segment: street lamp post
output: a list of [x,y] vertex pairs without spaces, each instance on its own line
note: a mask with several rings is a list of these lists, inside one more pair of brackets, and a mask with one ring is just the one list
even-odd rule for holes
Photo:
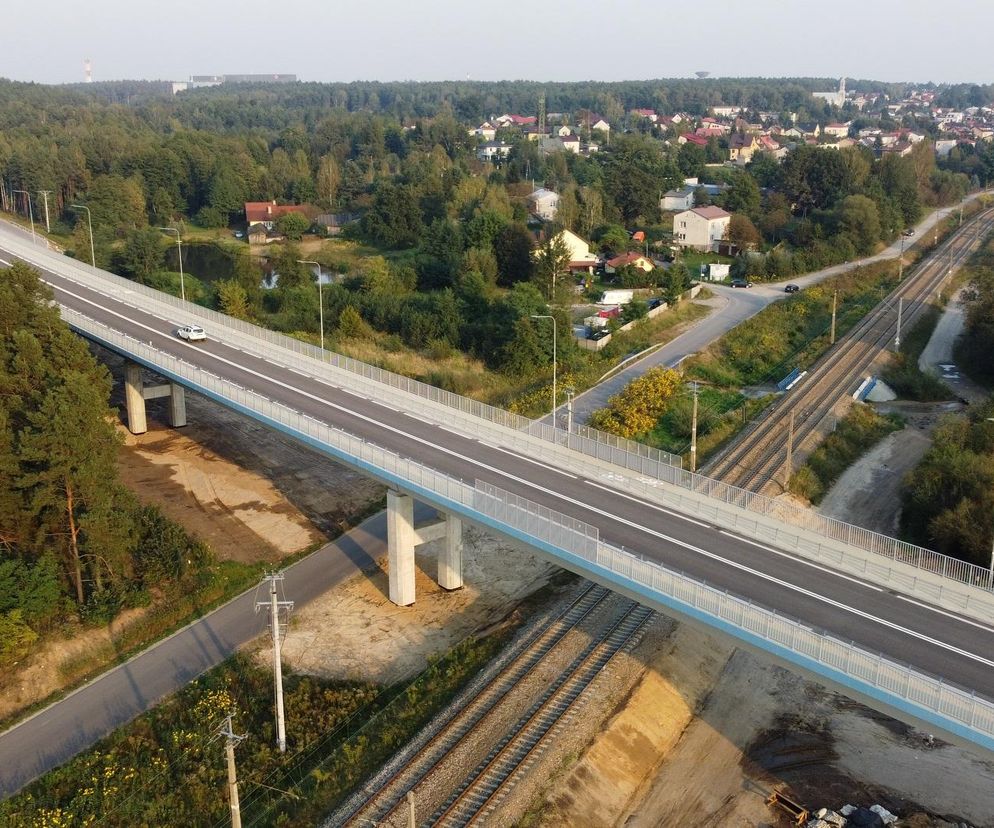
[[70,208],[80,210],[85,210],[87,215],[91,255],[91,265],[95,270],[95,257],[92,226],[91,215],[90,209],[85,206],[71,203]]
[[297,260],[297,263],[313,265],[317,267],[317,280],[319,296],[319,317],[320,339],[320,347],[323,352],[324,349],[324,332],[323,309],[323,296],[321,276],[321,265],[317,261],[309,260]]
[[36,244],[36,237],[33,218],[33,211],[30,194],[28,191],[22,190],[14,190],[13,193],[23,193],[26,197],[29,210],[29,215],[32,239],[32,243]]
[[159,230],[164,232],[176,234],[176,238],[178,253],[178,261],[181,280],[181,299],[185,302],[185,284],[182,259],[182,254],[180,233],[177,228],[169,227],[158,227]]
[[537,319],[546,319],[551,320],[553,328],[553,370],[552,393],[552,425],[555,432],[556,429],[556,420],[557,384],[557,324],[554,316],[548,315],[540,315],[532,314],[530,318]]

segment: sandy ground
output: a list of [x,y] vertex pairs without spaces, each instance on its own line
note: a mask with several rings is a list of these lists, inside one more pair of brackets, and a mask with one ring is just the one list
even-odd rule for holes
[[[386,561],[380,561],[380,570],[371,576],[360,575],[311,603],[294,616],[282,652],[284,661],[297,671],[337,679],[360,679],[389,684],[423,670],[430,655],[443,653],[464,638],[504,622],[522,600],[546,584],[559,569],[539,558],[508,547],[471,528],[464,528],[463,555],[464,588],[446,592],[435,581],[440,540],[416,548],[416,603],[410,607],[397,607],[388,600]],[[263,661],[271,657],[266,641],[259,641],[259,656]]]
[[166,515],[209,544],[219,558],[245,562],[276,561],[325,539],[310,520],[284,498],[270,481],[220,457],[192,439],[184,430],[177,430],[152,422],[148,433],[134,436],[122,426],[118,429],[125,439],[118,456],[122,481],[144,501],[158,506]]

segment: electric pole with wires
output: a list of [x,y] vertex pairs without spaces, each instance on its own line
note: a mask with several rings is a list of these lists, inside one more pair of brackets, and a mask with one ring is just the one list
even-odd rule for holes
[[[278,600],[277,589],[277,582],[282,586],[285,575],[281,572],[265,575],[263,583],[269,582],[270,601],[256,602],[256,612],[268,607],[270,614],[270,630],[273,641],[275,706],[277,730],[277,741],[280,752],[286,752],[286,742],[281,656],[281,644],[289,623],[289,614],[293,607],[293,601]],[[281,622],[281,612],[284,618]]]
[[226,755],[229,799],[232,828],[241,828],[241,822],[237,780],[237,774],[234,753],[234,747],[247,736],[234,734],[232,727],[232,717],[229,713],[226,718],[225,723],[218,728],[217,735],[225,738],[225,749]]

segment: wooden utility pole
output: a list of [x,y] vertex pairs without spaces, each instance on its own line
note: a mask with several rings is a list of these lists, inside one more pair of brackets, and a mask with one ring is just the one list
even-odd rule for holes
[[698,384],[695,380],[694,384],[693,395],[692,424],[691,442],[690,453],[690,470],[692,473],[696,472],[697,448],[697,431],[698,409]]
[[784,472],[784,482],[783,487],[785,492],[789,491],[789,483],[792,471],[792,461],[794,433],[795,413],[792,409],[790,413],[788,434]]
[[408,807],[408,828],[416,828],[416,816],[414,795],[413,791],[409,790],[406,796]]
[[837,291],[833,291],[833,295],[830,340],[830,345],[834,345],[836,340],[836,327],[837,305]]
[[241,828],[241,822],[234,748],[246,736],[234,734],[232,728],[232,716],[229,714],[224,725],[219,729],[218,734],[226,738],[225,749],[226,755],[229,798],[232,828]]

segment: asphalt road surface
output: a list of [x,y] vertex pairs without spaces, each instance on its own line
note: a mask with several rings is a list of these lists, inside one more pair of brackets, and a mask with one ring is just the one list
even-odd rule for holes
[[[719,284],[706,285],[717,295],[713,300],[702,300],[716,308],[712,313],[697,322],[685,332],[668,343],[627,366],[601,383],[578,395],[574,400],[574,420],[578,423],[586,423],[593,412],[606,406],[609,398],[634,379],[654,367],[675,367],[687,357],[703,350],[714,341],[773,302],[784,298],[783,285],[789,281],[804,288],[855,267],[898,257],[903,250],[900,238],[881,252],[866,258],[833,266],[772,284],[756,283],[752,289],[737,289]],[[933,211],[917,225],[915,237],[904,238],[904,248],[922,238],[929,238],[928,234],[938,222],[958,210],[957,206]],[[980,192],[966,198],[964,204],[978,197]],[[561,422],[565,416],[560,406],[559,415]]]
[[[686,517],[612,489],[609,475],[595,470],[588,478],[548,466],[522,454],[493,446],[396,410],[315,377],[308,377],[226,345],[221,331],[208,331],[209,342],[192,344],[178,340],[173,331],[188,319],[164,318],[43,270],[60,302],[114,328],[310,416],[471,484],[478,478],[596,526],[602,539],[819,629],[958,685],[994,700],[994,628],[921,603],[732,534],[721,527]],[[91,711],[110,719],[130,718],[156,690],[136,690],[131,669],[93,699]],[[213,625],[183,643],[180,652],[167,653],[161,667],[176,680],[203,671],[186,667],[188,658],[204,663],[224,650],[226,640]],[[54,713],[71,717],[53,724],[45,739],[79,745],[90,731],[87,715]],[[10,753],[20,762],[45,748],[26,742],[29,753]],[[0,260],[13,260],[5,250],[4,234],[0,230]],[[134,712],[118,715],[121,707]]]
[[[0,796],[9,795],[37,776],[60,765],[114,729],[121,726],[222,661],[247,642],[268,631],[268,614],[255,612],[255,600],[268,600],[265,591],[250,590],[149,648],[0,735]],[[386,524],[384,511],[285,570],[284,594],[299,608],[358,572],[373,568],[377,559],[386,553]],[[420,522],[434,512],[421,503],[415,515]]]

